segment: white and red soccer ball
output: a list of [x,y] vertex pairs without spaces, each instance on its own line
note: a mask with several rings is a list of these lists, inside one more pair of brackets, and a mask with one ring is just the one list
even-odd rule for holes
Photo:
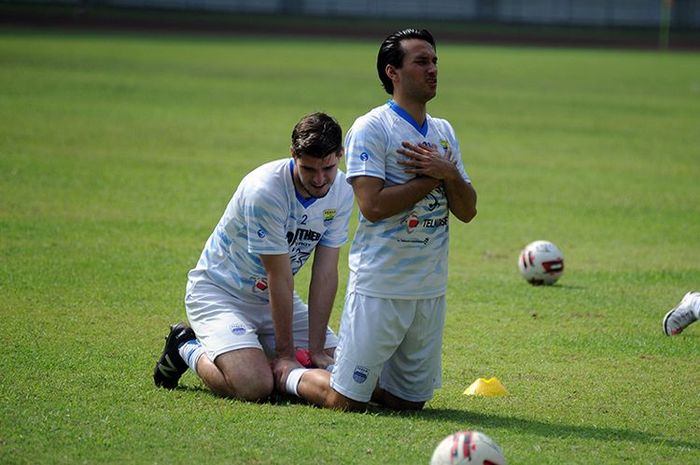
[[558,247],[549,241],[541,240],[537,240],[527,245],[521,252],[518,258],[518,266],[521,274],[526,281],[533,285],[549,285],[553,284],[560,278],[564,271],[564,256]]
[[430,465],[506,465],[506,461],[500,448],[492,439],[483,433],[478,431],[459,431],[448,436],[441,441],[435,449],[431,458]]

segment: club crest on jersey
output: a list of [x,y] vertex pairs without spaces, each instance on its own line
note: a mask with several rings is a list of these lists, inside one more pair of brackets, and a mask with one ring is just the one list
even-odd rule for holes
[[420,223],[420,219],[415,212],[412,212],[401,222],[406,224],[406,228],[408,233],[411,234]]
[[334,218],[336,214],[336,209],[327,209],[323,211],[323,218],[324,223],[327,223],[331,222]]
[[253,292],[263,292],[267,290],[268,286],[267,278],[265,277],[250,277],[253,282]]
[[443,149],[443,150],[447,151],[449,148],[449,142],[445,139],[440,139],[439,143]]
[[353,379],[356,383],[360,384],[364,383],[367,379],[369,371],[370,370],[366,367],[357,365],[353,373]]

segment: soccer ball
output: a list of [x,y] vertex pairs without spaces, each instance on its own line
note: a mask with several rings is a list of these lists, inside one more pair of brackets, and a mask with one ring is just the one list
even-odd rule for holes
[[564,269],[564,258],[562,253],[557,246],[548,241],[538,240],[527,245],[521,252],[518,259],[518,266],[521,274],[526,281],[533,285],[550,285],[555,283],[563,273]]
[[483,433],[476,431],[461,431],[450,435],[443,439],[438,445],[434,451],[429,465],[506,465],[506,461],[499,446],[493,440]]

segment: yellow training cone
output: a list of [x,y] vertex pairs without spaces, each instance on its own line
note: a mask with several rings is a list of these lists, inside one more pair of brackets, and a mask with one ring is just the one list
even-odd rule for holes
[[494,377],[489,379],[479,378],[466,389],[463,394],[465,395],[480,396],[501,396],[510,394],[497,378]]

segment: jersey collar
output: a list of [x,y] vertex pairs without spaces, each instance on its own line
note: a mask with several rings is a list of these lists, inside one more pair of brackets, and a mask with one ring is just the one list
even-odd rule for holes
[[405,110],[398,105],[393,99],[389,99],[387,103],[392,110],[396,113],[402,118],[414,127],[419,133],[425,137],[428,131],[428,121],[427,114],[425,120],[422,125],[419,125],[415,119]]

